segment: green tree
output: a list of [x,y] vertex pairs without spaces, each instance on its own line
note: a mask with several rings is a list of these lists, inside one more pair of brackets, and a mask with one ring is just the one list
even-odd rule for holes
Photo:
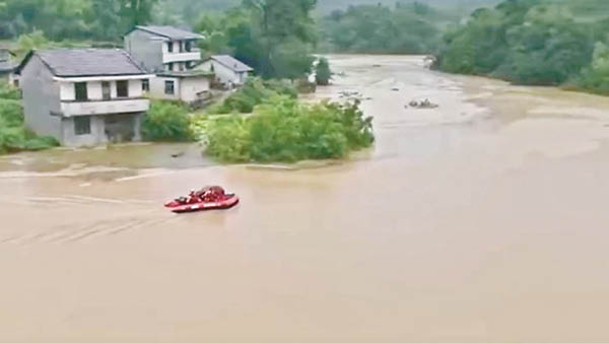
[[[293,78],[306,75],[310,70],[310,64],[306,64],[307,59],[311,63],[311,53],[312,47],[316,42],[316,32],[311,14],[316,4],[316,0],[295,0],[291,1],[279,0],[243,0],[243,4],[248,11],[251,18],[251,25],[253,29],[250,36],[257,46],[259,51],[257,58],[257,68],[260,74],[266,77],[281,77]],[[291,49],[298,49],[299,57],[289,51]]]
[[350,152],[371,146],[374,141],[372,130],[372,118],[364,116],[357,103],[344,105],[329,103],[310,105],[301,104],[295,99],[283,96],[275,96],[256,108],[253,115],[249,117],[233,116],[227,118],[210,120],[203,119],[194,125],[198,135],[206,145],[208,154],[226,162],[277,162],[292,162],[309,159],[338,159],[346,157]]
[[329,84],[331,77],[331,72],[329,63],[327,59],[322,57],[318,61],[317,66],[316,64],[315,78],[317,85],[321,85],[324,86]]
[[598,42],[595,47],[591,65],[582,72],[582,74],[577,83],[578,86],[584,89],[603,94],[609,95],[609,46],[604,43]]
[[144,25],[150,22],[152,17],[152,13],[154,6],[160,0],[120,0],[120,12],[121,17],[125,19],[128,29],[137,25]]
[[443,70],[451,72],[497,76],[516,83],[536,85],[560,85],[577,78],[591,61],[595,37],[599,37],[595,30],[595,24],[576,22],[568,1],[562,4],[548,3],[538,0],[507,0],[498,5],[495,9],[476,10],[466,24],[451,31],[444,36],[444,45],[438,57],[436,66]]
[[336,11],[325,17],[322,22],[322,28],[325,38],[331,49],[339,52],[412,54],[429,53],[435,49],[439,41],[439,29],[434,22],[438,22],[441,18],[438,12],[426,5],[418,3],[410,4],[398,4],[394,7],[365,5],[351,7],[345,11]]
[[142,133],[145,140],[154,141],[163,141],[167,142],[176,141],[189,141],[193,138],[190,129],[190,119],[187,108],[173,102],[161,101],[154,101],[149,112],[145,118],[142,127]]

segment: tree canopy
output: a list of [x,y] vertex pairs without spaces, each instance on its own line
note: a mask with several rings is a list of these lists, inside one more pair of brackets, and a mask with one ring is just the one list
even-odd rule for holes
[[[606,71],[604,67],[605,45],[607,41],[608,21],[588,18],[581,14],[579,1],[507,0],[498,5],[495,9],[484,9],[475,11],[466,23],[447,32],[444,36],[444,44],[438,56],[437,67],[445,71],[469,74],[490,75],[522,84],[543,85],[578,84],[588,88],[600,82],[592,76]],[[599,2],[595,0],[582,0],[591,5]]]

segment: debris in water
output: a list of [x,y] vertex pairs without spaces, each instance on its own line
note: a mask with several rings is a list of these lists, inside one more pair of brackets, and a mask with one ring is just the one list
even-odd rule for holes
[[177,153],[171,155],[172,158],[176,158],[181,157],[185,155],[185,152],[181,152]]
[[410,107],[421,109],[430,109],[437,108],[439,105],[432,103],[427,99],[424,100],[420,102],[413,100],[408,104]]

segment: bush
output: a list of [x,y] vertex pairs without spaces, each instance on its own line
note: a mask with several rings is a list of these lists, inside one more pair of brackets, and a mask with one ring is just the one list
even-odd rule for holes
[[60,145],[54,138],[48,137],[38,137],[24,128],[23,126],[8,126],[6,121],[0,116],[0,154],[11,153],[22,151],[33,151],[51,148]]
[[14,126],[21,126],[24,124],[24,120],[22,104],[19,100],[7,99],[0,99],[0,116],[3,120],[4,125],[13,127]]
[[278,96],[256,108],[253,115],[249,117],[235,116],[212,120],[203,119],[195,125],[201,140],[206,146],[208,154],[226,162],[292,162],[315,159],[338,159],[346,157],[351,151],[369,147],[374,141],[372,130],[372,117],[365,118],[357,103],[344,105],[327,102],[315,105],[302,105],[297,100],[284,96]]
[[178,142],[192,140],[193,136],[190,130],[190,119],[187,108],[177,103],[164,101],[156,101],[152,103],[149,113],[145,117],[142,128],[142,132],[144,140],[153,141]]
[[22,151],[30,151],[46,149],[60,145],[54,138],[48,137],[39,137],[25,128],[23,109],[20,99],[21,95],[19,90],[9,85],[0,85],[0,154],[10,153]]
[[19,89],[7,83],[0,81],[0,99],[6,99],[17,100],[21,99],[21,93]]
[[213,114],[226,114],[235,112],[240,113],[251,113],[256,105],[258,105],[278,95],[285,95],[293,98],[297,97],[298,93],[296,89],[288,83],[283,81],[273,80],[264,81],[258,78],[251,78],[246,81],[245,85],[230,96],[221,104],[210,107],[207,112]]

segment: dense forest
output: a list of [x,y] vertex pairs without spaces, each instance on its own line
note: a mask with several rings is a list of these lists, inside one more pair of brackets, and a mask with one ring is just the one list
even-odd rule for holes
[[[436,68],[450,72],[493,76],[523,84],[548,85],[565,85],[609,94],[609,6],[606,0],[454,0],[401,1],[389,0],[41,0],[0,0],[0,39],[15,41],[21,53],[31,48],[58,45],[120,44],[120,37],[134,25],[148,23],[164,23],[189,27],[209,37],[202,44],[205,53],[229,53],[255,67],[262,76],[295,79],[309,73],[313,51],[336,52],[415,54],[434,54],[437,58]],[[484,5],[464,17],[457,9],[470,9]]]
[[488,75],[527,85],[562,85],[589,90],[601,93],[609,93],[609,7],[605,0],[550,1],[538,0],[508,0],[491,9],[481,9],[474,12],[466,24],[452,29],[445,33],[442,47],[438,54],[437,67],[445,71],[468,74]]
[[[230,9],[240,4],[241,0],[161,0],[158,5],[159,11],[155,11],[158,15],[157,19],[168,23],[183,22],[194,26],[200,18],[200,13],[205,13],[222,12]],[[414,2],[414,0],[318,0],[315,13],[317,17],[327,15],[336,10],[346,10],[351,6],[370,5],[374,6],[379,5],[392,7],[397,3],[408,4]],[[477,8],[497,4],[501,0],[419,0],[421,3],[449,11],[455,14],[464,15]]]

